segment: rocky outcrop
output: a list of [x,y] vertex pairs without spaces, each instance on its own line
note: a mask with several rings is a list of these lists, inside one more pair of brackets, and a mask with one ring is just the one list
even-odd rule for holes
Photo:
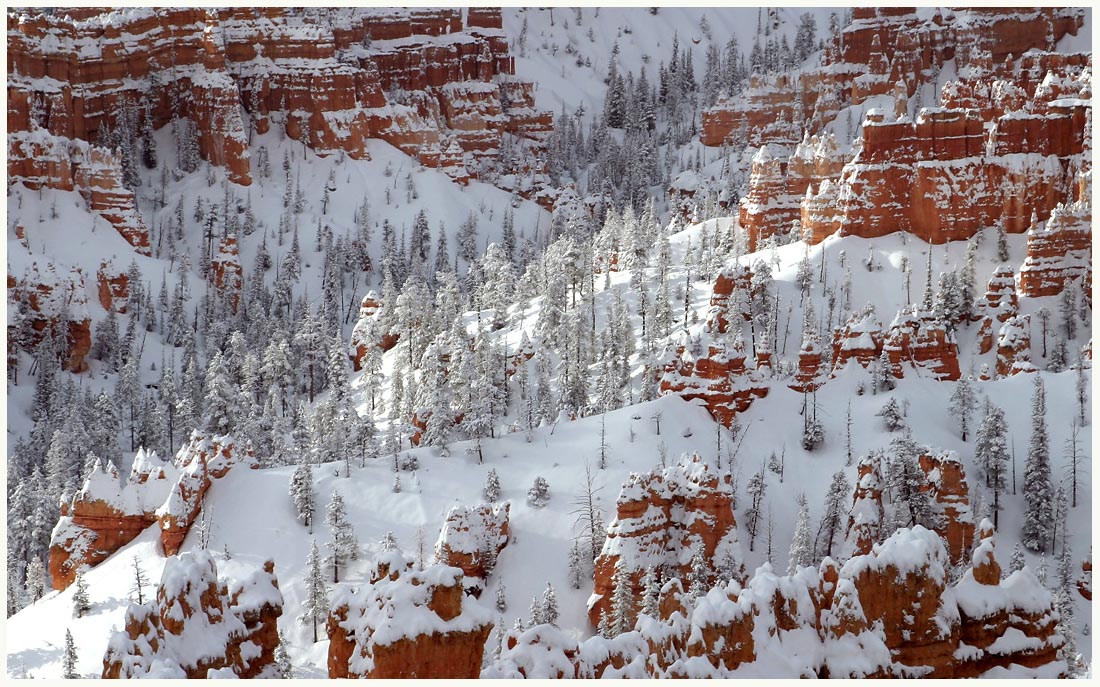
[[1045,224],[1035,223],[1027,231],[1027,255],[1020,269],[1019,282],[1020,293],[1025,296],[1036,297],[1058,295],[1067,283],[1075,279],[1085,279],[1091,268],[1091,194],[1085,199],[1055,206]]
[[906,369],[919,368],[936,380],[943,381],[957,380],[961,374],[958,358],[958,347],[951,332],[929,312],[912,307],[900,311],[887,332],[883,342],[883,348],[888,358],[892,373],[895,378],[904,378]]
[[929,451],[919,456],[919,465],[929,480],[919,488],[929,493],[941,516],[941,524],[935,529],[944,541],[950,561],[954,563],[962,561],[969,554],[975,531],[975,525],[969,503],[969,489],[962,463],[954,452]]
[[159,525],[164,554],[170,556],[177,553],[192,523],[200,513],[203,496],[213,481],[223,476],[236,464],[258,467],[249,447],[240,447],[231,436],[208,437],[196,431],[172,462],[163,461],[154,454],[139,448],[126,482],[122,484],[116,467],[110,463],[105,467],[97,462],[81,489],[68,503],[62,503],[60,519],[51,536],[49,567],[53,588],[64,589],[70,585],[81,567],[97,565],[153,524]]
[[131,604],[127,610],[124,629],[113,634],[109,641],[102,676],[106,678],[201,678],[230,676],[245,679],[249,678],[276,677],[274,652],[279,643],[277,620],[282,613],[283,600],[271,560],[265,561],[260,570],[236,559],[219,563],[225,577],[219,579],[219,565],[208,552],[200,550],[168,559],[154,599],[144,604]]
[[472,507],[453,507],[447,516],[435,546],[436,560],[443,565],[459,568],[465,576],[463,582],[474,595],[480,595],[483,583],[495,567],[497,558],[508,542],[510,504],[506,502],[495,506],[484,504]]
[[232,312],[236,314],[239,303],[241,290],[243,286],[243,272],[238,253],[238,246],[236,236],[232,234],[227,234],[220,239],[217,253],[211,258],[210,269],[210,280]]
[[378,347],[383,352],[388,351],[396,345],[399,337],[399,333],[383,332],[380,319],[382,311],[382,305],[374,291],[369,291],[362,300],[359,314],[359,318],[353,328],[349,344],[349,357],[352,362],[354,371],[362,370],[367,354],[372,347]]
[[461,569],[434,564],[422,571],[409,571],[385,578],[356,590],[344,585],[337,588],[327,626],[329,640],[328,668],[330,678],[372,678],[469,679],[479,677],[485,643],[492,628],[491,613],[475,604],[465,602]]
[[703,111],[701,141],[706,146],[739,145],[758,147],[767,142],[795,146],[802,137],[804,108],[797,93],[798,86],[789,74],[779,74],[772,76],[751,75],[747,88],[735,98],[722,98],[712,107]]
[[[12,112],[9,107],[8,174],[12,183],[21,183],[30,190],[53,189],[64,191],[77,191],[87,203],[90,210],[112,227],[141,255],[151,256],[149,233],[137,209],[133,192],[122,184],[121,158],[117,153],[81,140],[53,135],[33,124],[31,130],[13,130]],[[13,87],[9,82],[9,96]]]
[[98,460],[81,488],[69,502],[62,501],[60,518],[51,535],[49,570],[53,589],[63,590],[68,587],[82,568],[97,565],[157,521],[152,510],[165,499],[177,476],[174,467],[151,453],[139,449],[127,480],[124,485],[113,462],[104,466]]
[[83,272],[78,268],[66,275],[59,275],[52,263],[41,268],[36,261],[26,270],[21,278],[9,273],[7,285],[10,293],[9,302],[26,301],[28,308],[29,329],[32,337],[31,345],[36,345],[51,332],[60,344],[64,369],[77,373],[86,372],[90,367],[85,359],[91,349],[91,320],[89,316],[86,285]]
[[793,383],[789,384],[790,388],[801,393],[811,393],[821,387],[825,382],[827,376],[822,368],[822,353],[816,333],[810,332],[803,335],[803,341],[799,351],[798,368],[795,374]]
[[833,345],[833,375],[846,367],[850,361],[854,361],[864,368],[868,368],[881,354],[884,340],[881,323],[877,318],[873,305],[869,304],[861,310],[853,314],[842,328],[835,331]]
[[1091,601],[1091,552],[1089,558],[1082,561],[1081,568],[1081,573],[1077,580],[1076,585],[1081,596],[1087,600]]
[[1037,370],[1031,361],[1030,316],[1011,316],[1000,328],[997,337],[997,355],[995,372],[999,378],[1013,375],[1023,372],[1033,372]]
[[857,474],[851,509],[848,514],[847,533],[847,543],[853,555],[869,554],[874,544],[880,541],[885,515],[882,501],[883,483],[881,460],[879,455],[873,454],[862,458],[857,465]]
[[1002,583],[992,552],[991,527],[958,585],[948,584],[948,555],[938,534],[918,526],[900,531],[840,566],[827,557],[817,569],[804,567],[791,575],[777,577],[766,563],[747,580],[726,582],[697,597],[685,593],[680,578],[669,579],[659,593],[657,617],[640,614],[630,630],[609,639],[598,635],[579,643],[547,624],[506,632],[500,656],[481,673],[482,677],[506,678],[617,677],[651,678],[747,677],[765,670],[774,677],[970,677],[1013,664],[1039,668],[1045,677],[1064,675],[1065,665],[1054,655],[1062,639],[1052,628],[1057,618],[1050,596],[1028,569],[1018,571]]
[[975,303],[980,323],[978,332],[979,352],[983,354],[988,353],[994,346],[994,323],[1004,323],[1018,314],[1018,302],[1013,271],[1005,264],[996,269],[989,282],[985,295]]
[[113,310],[117,313],[123,314],[127,313],[130,290],[128,272],[119,273],[112,263],[105,262],[100,265],[97,275],[98,298],[103,308],[108,311]]
[[954,590],[959,611],[958,645],[954,677],[976,677],[994,668],[1006,668],[1014,664],[1034,668],[1057,663],[1057,650],[1063,640],[1057,632],[1057,613],[1052,607],[1050,594],[1028,569],[1017,571],[1002,580],[1000,567],[995,557],[995,544],[992,524],[985,519],[980,526],[980,543],[974,550],[971,567],[965,571]]
[[737,413],[746,411],[754,399],[764,397],[769,389],[761,372],[747,367],[744,341],[739,330],[731,333],[721,334],[706,333],[694,337],[685,333],[669,344],[660,362],[663,371],[659,386],[659,394],[676,394],[688,401],[700,399],[715,420],[729,427]]
[[730,475],[718,476],[696,455],[689,459],[682,459],[677,465],[644,474],[632,473],[620,492],[616,504],[616,517],[608,527],[607,536],[594,567],[595,587],[588,603],[589,620],[599,626],[601,617],[609,611],[616,569],[621,566],[629,578],[635,601],[640,602],[646,568],[668,571],[687,579],[693,555],[701,555],[712,582],[721,570],[726,576],[743,577],[743,559],[733,511],[733,493]]
[[196,430],[176,455],[174,463],[179,475],[167,498],[155,511],[161,531],[161,541],[165,555],[170,556],[177,553],[191,526],[201,511],[203,499],[213,480],[222,477],[235,465],[244,465],[256,470],[259,466],[253,455],[250,445],[240,446],[232,436],[209,436]]
[[[251,182],[250,145],[252,133],[266,133],[274,123],[322,156],[341,151],[354,158],[367,157],[366,140],[380,137],[430,166],[440,165],[441,139],[454,140],[465,151],[487,159],[493,169],[504,132],[527,142],[512,153],[531,169],[552,125],[551,113],[535,110],[529,84],[514,79],[514,62],[499,20],[499,9],[489,8],[470,19],[457,9],[411,9],[167,8],[157,9],[47,13],[27,11],[9,13],[9,132],[41,132],[51,147],[94,141],[106,129],[138,130],[147,122],[154,130],[170,123],[192,139],[200,157],[226,170],[229,181],[246,186]],[[9,154],[9,176],[22,178],[19,159],[40,158],[39,167],[63,168],[72,157],[57,149],[50,155]],[[130,193],[114,183],[108,192]],[[95,147],[92,155],[113,155]]]

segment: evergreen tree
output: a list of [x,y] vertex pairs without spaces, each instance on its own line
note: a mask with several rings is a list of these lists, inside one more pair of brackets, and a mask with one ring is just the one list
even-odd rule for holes
[[887,403],[883,407],[876,415],[883,418],[886,428],[890,431],[900,431],[906,427],[906,423],[900,406],[895,398],[891,397]]
[[487,476],[486,483],[483,489],[483,496],[488,503],[496,503],[500,496],[501,488],[498,475],[495,470],[491,468]]
[[47,573],[46,568],[38,556],[34,556],[27,565],[26,572],[25,592],[27,600],[31,603],[37,602],[47,592]]
[[497,588],[495,600],[495,607],[498,613],[504,613],[507,609],[506,597],[505,590],[505,586],[503,581],[501,581]]
[[278,631],[279,640],[274,652],[275,667],[277,678],[286,680],[294,677],[293,670],[293,666],[286,648],[288,642],[282,631]]
[[971,386],[969,377],[961,377],[956,383],[949,402],[949,412],[959,427],[961,438],[965,443],[970,427],[970,420],[977,402],[974,392]]
[[999,526],[1000,497],[1007,485],[1007,464],[1009,456],[1007,441],[1007,424],[1002,410],[987,400],[984,419],[978,431],[975,448],[975,459],[980,471],[984,475],[986,484],[993,492],[993,519],[995,528]]
[[543,594],[540,606],[542,611],[543,622],[556,626],[559,618],[559,612],[557,604],[555,591],[552,585],[548,582]]
[[303,600],[303,613],[299,620],[304,624],[311,624],[313,632],[313,641],[315,644],[318,640],[317,626],[319,622],[325,622],[329,609],[328,591],[325,585],[322,569],[321,557],[315,540],[313,541],[306,565],[307,571],[305,596]]
[[819,526],[815,543],[815,549],[818,559],[833,555],[833,546],[842,526],[842,518],[846,511],[845,504],[849,494],[849,484],[843,472],[838,470],[833,477],[825,498],[823,513]]
[[569,558],[568,577],[570,587],[574,589],[580,589],[584,579],[579,544],[578,540],[574,539],[569,552]]
[[82,573],[78,572],[74,583],[75,587],[73,598],[73,617],[78,618],[83,617],[91,608],[86,581]]
[[539,508],[545,507],[548,503],[550,499],[549,484],[545,479],[540,476],[535,478],[534,482],[528,493],[528,502],[532,507]]
[[1009,571],[1014,572],[1021,570],[1025,567],[1025,559],[1022,547],[1018,541],[1014,547],[1010,560]]
[[765,475],[765,469],[763,464],[759,471],[753,474],[748,483],[746,490],[751,502],[750,508],[746,512],[746,527],[750,535],[750,551],[754,550],[755,538],[759,530],[761,520],[762,508],[767,485]]
[[224,358],[219,350],[214,355],[207,369],[205,388],[206,387],[204,425],[206,431],[218,435],[229,434],[234,423],[241,399],[232,382]]
[[612,581],[613,588],[610,609],[611,618],[608,623],[608,629],[612,637],[616,636],[633,627],[633,594],[630,575],[621,559],[617,562]]
[[641,613],[649,616],[655,619],[659,618],[659,595],[660,589],[655,569],[653,566],[647,566],[643,579],[643,597]]
[[302,452],[299,464],[292,476],[290,484],[290,495],[294,506],[297,519],[303,524],[307,526],[312,534],[315,495],[313,485],[312,470],[306,454]]
[[329,559],[333,565],[333,582],[339,582],[339,571],[342,566],[346,567],[349,561],[358,559],[359,544],[351,525],[347,518],[346,508],[340,492],[334,491],[326,509],[326,523],[332,534],[332,539],[329,544],[330,554]]
[[75,643],[72,636],[71,631],[67,629],[65,636],[65,642],[62,665],[63,679],[77,679],[81,676],[76,671],[77,657]]
[[1025,518],[1022,540],[1023,545],[1033,551],[1040,552],[1044,551],[1053,527],[1053,490],[1046,419],[1045,390],[1041,374],[1035,374],[1032,413],[1032,430],[1024,474]]
[[810,518],[808,500],[803,492],[798,497],[799,512],[794,534],[790,547],[788,557],[788,567],[787,571],[789,575],[795,573],[799,567],[813,565],[814,554],[810,532]]
[[706,595],[710,587],[709,582],[709,572],[703,554],[701,545],[697,545],[691,559],[688,594],[693,603],[702,597]]

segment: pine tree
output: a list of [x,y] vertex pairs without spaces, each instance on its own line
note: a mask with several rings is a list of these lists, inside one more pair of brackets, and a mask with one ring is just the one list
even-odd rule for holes
[[574,589],[580,589],[584,580],[579,543],[577,539],[574,539],[569,552],[569,558],[568,577],[570,587]]
[[332,534],[332,539],[329,544],[330,554],[330,559],[333,569],[333,582],[339,582],[339,569],[358,557],[359,544],[351,525],[347,518],[345,504],[339,492],[334,491],[326,509],[326,522]]
[[788,575],[795,573],[799,567],[812,565],[814,556],[810,532],[810,518],[808,501],[804,493],[798,495],[799,512],[794,534],[788,554]]
[[286,648],[288,642],[282,631],[278,631],[278,635],[279,641],[275,648],[274,655],[276,675],[280,679],[291,679],[294,677],[293,666]]
[[978,431],[975,448],[975,459],[988,487],[993,491],[993,519],[995,529],[999,526],[1000,497],[1007,485],[1007,464],[1009,456],[1007,441],[1007,424],[1002,410],[987,400],[984,419]]
[[900,406],[895,398],[891,397],[887,403],[875,414],[879,417],[882,417],[886,428],[890,431],[899,431],[907,426]]
[[706,595],[710,587],[709,582],[709,571],[703,554],[702,545],[697,545],[692,557],[690,566],[688,595],[693,602]]
[[545,479],[540,476],[535,478],[534,482],[528,493],[528,502],[532,507],[539,508],[545,507],[548,503],[550,499],[549,484]]
[[205,404],[204,426],[207,431],[219,435],[224,435],[229,433],[234,423],[241,399],[233,384],[221,352],[216,351],[207,369],[205,387],[206,391]]
[[1040,552],[1044,551],[1053,527],[1053,490],[1049,450],[1049,440],[1046,424],[1045,390],[1041,374],[1035,374],[1034,391],[1032,410],[1032,430],[1024,474],[1025,518],[1022,540],[1023,545],[1033,551]]
[[501,488],[498,475],[495,470],[491,468],[487,476],[486,483],[483,489],[483,495],[488,503],[496,503],[500,496]]
[[65,679],[77,679],[81,676],[76,671],[77,657],[75,643],[72,636],[71,631],[67,629],[65,636],[65,643],[62,666],[62,677]]
[[950,398],[948,411],[958,425],[962,439],[965,443],[970,427],[970,420],[977,402],[969,377],[961,377],[956,383],[955,388]]
[[308,623],[312,625],[314,643],[318,642],[317,624],[326,620],[329,609],[328,592],[324,581],[321,557],[315,540],[313,541],[306,565],[307,569],[306,592],[303,602],[303,613],[300,619],[303,624]]
[[608,624],[608,630],[613,637],[623,633],[633,626],[633,593],[631,585],[630,575],[621,559],[617,562],[612,581],[613,588],[610,609],[611,618]]
[[643,579],[643,597],[641,613],[649,616],[655,619],[659,618],[659,594],[660,590],[655,568],[652,566],[647,566]]
[[849,484],[843,472],[838,470],[833,476],[831,483],[825,498],[823,513],[818,530],[815,545],[815,549],[818,559],[832,555],[834,543],[840,531],[842,523],[842,518],[846,511],[844,505],[849,493]]
[[1021,570],[1025,567],[1025,559],[1022,547],[1018,541],[1014,547],[1013,552],[1011,556],[1009,568],[1010,572],[1015,572]]
[[38,556],[34,556],[30,561],[26,569],[26,575],[25,590],[26,598],[32,603],[38,602],[47,591],[47,574],[46,569],[41,560]]
[[502,613],[506,611],[507,607],[504,582],[502,580],[497,587],[495,602],[495,607],[498,612]]
[[313,523],[313,515],[315,508],[315,495],[313,485],[312,469],[307,459],[307,455],[302,453],[299,464],[292,476],[290,484],[290,494],[298,520],[309,528],[310,533],[312,533]]
[[73,617],[78,618],[83,617],[91,608],[86,581],[82,573],[78,572],[74,583],[75,587],[73,598]]
[[767,486],[764,465],[751,477],[746,488],[747,494],[751,500],[750,508],[746,512],[746,527],[750,535],[750,551],[754,550],[755,537],[758,533],[761,519],[763,502]]

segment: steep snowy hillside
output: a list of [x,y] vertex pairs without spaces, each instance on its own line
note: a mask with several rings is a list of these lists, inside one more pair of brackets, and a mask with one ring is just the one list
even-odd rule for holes
[[7,510],[7,677],[555,678],[1072,677],[1091,675],[1092,405],[1092,11],[1072,8],[301,8],[9,10]]

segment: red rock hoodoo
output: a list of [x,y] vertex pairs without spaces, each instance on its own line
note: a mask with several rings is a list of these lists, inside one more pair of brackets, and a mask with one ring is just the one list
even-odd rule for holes
[[644,474],[633,473],[618,495],[616,517],[608,528],[607,538],[595,563],[595,587],[589,602],[589,618],[595,626],[610,607],[613,579],[617,566],[623,566],[630,580],[635,598],[640,600],[646,568],[673,570],[686,579],[694,555],[700,552],[713,580],[719,568],[743,577],[743,561],[733,510],[733,494],[729,475],[720,478],[697,455],[674,466]]
[[461,569],[434,564],[422,571],[411,570],[388,576],[355,591],[346,585],[338,587],[327,624],[329,640],[328,666],[330,678],[370,678],[471,679],[479,676],[484,646],[492,628],[491,613],[475,604],[466,602]]
[[727,427],[731,426],[735,415],[748,409],[754,399],[766,396],[768,388],[761,372],[747,367],[745,347],[740,331],[729,333],[705,333],[705,341],[698,336],[684,335],[670,344],[660,363],[663,371],[659,387],[660,394],[676,394],[687,400],[701,399],[713,418]]
[[510,503],[505,503],[495,506],[484,504],[472,507],[453,507],[448,514],[435,546],[436,561],[444,565],[461,569],[465,577],[464,582],[474,595],[479,595],[483,582],[493,570],[498,556],[508,542]]
[[[279,643],[277,620],[282,613],[283,600],[271,560],[265,561],[261,570],[235,560],[221,562],[228,577],[219,580],[215,559],[207,551],[197,551],[168,559],[154,599],[144,604],[131,604],[126,613],[124,630],[113,633],[103,662],[102,678],[181,678],[200,679],[213,677],[258,678],[277,678],[274,653]],[[200,633],[203,641],[194,641]]]
[[20,278],[8,273],[9,302],[14,303],[25,301],[28,307],[30,331],[33,339],[32,344],[36,345],[51,331],[61,346],[64,369],[78,374],[90,369],[85,359],[91,349],[91,320],[88,312],[87,293],[83,271],[76,269],[66,276],[58,275],[52,264],[41,269],[37,263],[33,263]]

